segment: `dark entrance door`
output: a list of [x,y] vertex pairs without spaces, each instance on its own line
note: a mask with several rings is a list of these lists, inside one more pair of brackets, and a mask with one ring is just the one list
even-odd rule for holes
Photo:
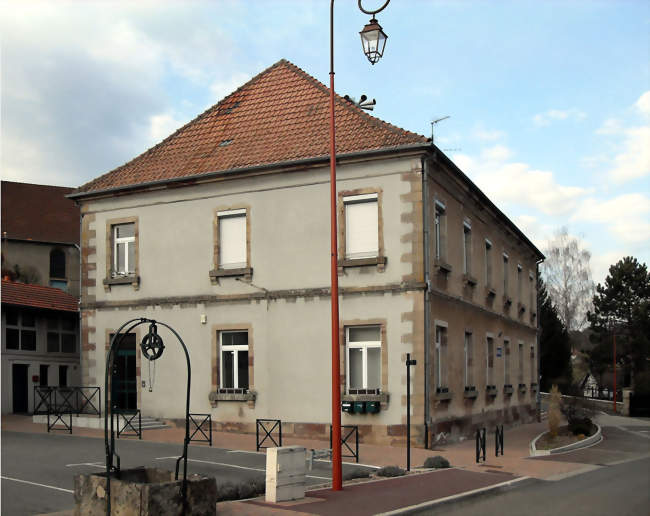
[[28,412],[28,364],[13,364],[12,369],[13,406],[13,413],[24,413]]
[[126,334],[123,339],[120,346],[116,350],[113,366],[112,389],[112,394],[113,406],[122,410],[137,410],[137,388],[136,365],[136,343],[135,334]]

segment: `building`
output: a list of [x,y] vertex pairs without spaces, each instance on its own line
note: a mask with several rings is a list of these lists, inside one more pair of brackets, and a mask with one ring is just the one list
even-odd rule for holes
[[[329,435],[331,378],[329,208],[328,89],[296,66],[282,59],[145,153],[86,184],[69,196],[82,205],[82,369],[84,385],[101,385],[110,337],[127,320],[141,316],[164,321],[176,329],[188,345],[192,366],[191,412],[210,413],[219,430],[255,431],[255,418],[281,418],[285,434],[323,437]],[[336,97],[338,209],[342,400],[356,402],[343,415],[342,424],[356,424],[364,442],[405,442],[406,352],[418,361],[411,371],[413,441],[426,445],[442,432],[453,437],[470,432],[478,425],[529,419],[534,412],[537,375],[535,265],[544,257],[526,237],[429,139],[373,118],[345,99]],[[146,331],[141,328],[118,353],[131,365],[115,383],[133,390],[121,403],[151,416],[181,419],[184,414],[184,357],[170,335],[161,330],[167,346],[161,360],[146,365],[136,344]]]
[[80,355],[79,336],[79,227],[80,212],[75,203],[65,197],[74,189],[52,186],[2,181],[2,295],[2,413],[34,411],[34,386],[77,386],[80,380],[79,359]]

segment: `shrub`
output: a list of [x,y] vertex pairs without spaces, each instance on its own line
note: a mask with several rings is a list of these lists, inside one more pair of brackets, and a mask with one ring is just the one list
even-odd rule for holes
[[236,484],[229,482],[225,482],[217,485],[217,501],[237,500],[251,498],[261,495],[265,492],[265,481],[261,479],[249,479]]
[[448,460],[438,454],[437,456],[429,457],[425,460],[424,465],[425,468],[433,468],[438,469],[445,468],[449,468],[450,464]]
[[370,474],[370,471],[358,468],[354,468],[345,472],[343,475],[343,480],[349,480],[359,478],[369,478]]
[[581,434],[590,435],[592,428],[592,421],[595,411],[591,403],[583,397],[579,396],[566,398],[562,404],[561,410],[567,421],[569,431],[575,435]]
[[553,385],[551,390],[548,411],[548,426],[551,437],[557,437],[562,415],[561,410],[561,395],[557,385]]
[[381,468],[376,472],[377,476],[386,477],[392,477],[403,476],[407,472],[401,468],[397,466],[386,466]]

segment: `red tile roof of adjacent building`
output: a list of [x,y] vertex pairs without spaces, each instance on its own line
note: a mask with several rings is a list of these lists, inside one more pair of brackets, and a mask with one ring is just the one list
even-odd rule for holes
[[38,308],[51,310],[76,312],[79,308],[77,298],[59,289],[37,285],[19,283],[3,280],[2,279],[1,302],[5,304]]
[[[216,172],[283,163],[312,158],[326,158],[329,154],[329,89],[299,68],[285,60],[280,60],[154,147],[127,163],[81,186],[74,194],[82,194],[159,181],[194,177]],[[350,102],[337,95],[335,103],[337,152],[341,154],[427,143],[428,138],[399,128],[369,115]]]
[[3,238],[59,243],[78,244],[80,237],[80,209],[73,201],[65,197],[75,189],[71,188],[5,181],[1,181],[1,229]]

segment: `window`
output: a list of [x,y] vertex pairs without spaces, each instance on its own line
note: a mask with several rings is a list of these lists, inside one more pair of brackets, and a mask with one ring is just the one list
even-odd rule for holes
[[523,303],[522,294],[522,281],[523,283],[522,274],[522,267],[519,263],[517,266],[517,299],[519,303]]
[[237,209],[217,212],[218,234],[218,269],[239,269],[248,267],[247,250],[247,209]]
[[434,225],[435,237],[435,259],[444,261],[446,258],[446,208],[444,204],[439,201],[435,201]]
[[48,386],[48,373],[49,365],[40,364],[39,369],[39,386],[43,387]]
[[77,326],[75,317],[52,317],[47,320],[47,353],[56,353],[60,352],[67,353],[76,353],[76,330]]
[[510,344],[509,340],[504,340],[504,385],[511,386],[510,373]]
[[448,388],[447,373],[447,327],[437,324],[435,327],[435,351],[436,355],[435,359],[436,385],[439,392]]
[[535,313],[535,290],[534,277],[532,272],[530,272],[529,275],[529,285],[530,293],[529,291],[530,299],[530,313],[533,314]]
[[135,253],[135,223],[126,223],[122,224],[117,224],[112,226],[113,251],[113,266],[112,273],[113,277],[122,276],[130,276],[135,274],[135,266],[136,262]]
[[7,350],[11,350],[36,351],[36,337],[35,318],[33,314],[29,312],[20,312],[10,308],[5,310],[5,345]]
[[243,393],[247,392],[249,385],[248,366],[249,368],[248,351],[248,331],[222,331],[220,334],[220,354],[221,358],[220,363],[221,367],[220,374],[220,391],[226,393]]
[[508,289],[509,285],[508,278],[508,263],[509,259],[508,254],[504,253],[503,254],[503,295],[508,298]]
[[494,375],[494,339],[488,335],[486,345],[487,348],[486,353],[486,382],[487,386],[495,386]]
[[536,369],[535,352],[535,345],[531,343],[530,348],[530,368],[531,384],[536,383],[537,381]]
[[358,259],[378,257],[379,253],[378,193],[370,193],[343,197],[345,212],[345,259]]
[[524,365],[524,347],[523,342],[519,342],[518,347],[518,384],[524,384],[524,373],[523,369]]
[[464,338],[464,342],[465,382],[466,387],[474,385],[473,370],[473,349],[472,334],[469,332],[465,332]]
[[68,375],[68,366],[66,365],[60,365],[59,368],[59,386],[62,387],[67,387],[68,385],[67,377]]
[[471,261],[472,249],[471,226],[469,222],[463,222],[463,270],[464,274],[469,275],[471,274]]
[[49,277],[54,278],[61,279],[66,278],[66,257],[64,252],[60,249],[53,249],[50,253],[50,270]]
[[381,388],[381,343],[380,326],[355,326],[346,328],[346,352],[347,356],[346,369],[348,394],[380,394]]
[[492,243],[486,239],[485,242],[485,281],[487,287],[493,287],[492,268]]

